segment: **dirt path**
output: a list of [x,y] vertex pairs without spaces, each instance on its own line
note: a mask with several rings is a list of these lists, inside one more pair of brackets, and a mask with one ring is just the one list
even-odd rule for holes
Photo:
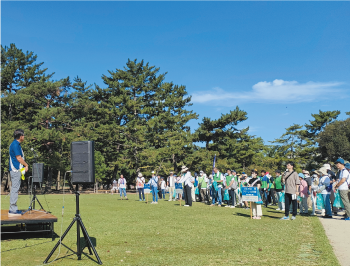
[[316,212],[325,230],[325,232],[333,248],[334,252],[342,266],[350,266],[350,253],[349,249],[350,245],[350,221],[340,220],[343,216],[344,212],[339,212],[337,216],[333,216],[333,219],[326,219],[322,217],[320,212]]

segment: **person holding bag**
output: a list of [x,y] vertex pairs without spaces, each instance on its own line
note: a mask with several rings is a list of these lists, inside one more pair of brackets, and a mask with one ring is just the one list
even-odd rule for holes
[[296,219],[297,211],[297,195],[299,195],[299,188],[300,182],[298,174],[294,170],[294,164],[293,162],[289,162],[288,164],[287,162],[287,171],[283,174],[282,179],[282,181],[285,185],[285,216],[280,220],[289,220],[290,205],[292,202],[293,210],[291,221]]
[[330,199],[331,189],[328,188],[331,186],[331,182],[327,172],[327,169],[322,167],[322,168],[319,169],[319,172],[323,175],[320,177],[318,189],[317,193],[319,193],[322,195],[325,208],[325,214],[324,218],[332,218],[332,212]]

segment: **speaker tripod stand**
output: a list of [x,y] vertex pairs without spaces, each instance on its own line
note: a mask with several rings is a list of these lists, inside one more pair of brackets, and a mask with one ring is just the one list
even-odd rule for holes
[[[102,265],[102,263],[96,250],[92,243],[92,242],[84,225],[81,216],[80,218],[79,207],[79,198],[80,194],[78,190],[78,185],[77,183],[75,192],[76,196],[76,212],[75,216],[73,220],[61,237],[51,252],[46,259],[45,258],[44,264],[46,264],[55,251],[73,226],[76,221],[77,223],[77,252],[78,260],[81,260],[81,256],[82,252],[86,246],[87,246],[89,250],[89,254],[92,255],[92,249],[94,253],[94,254],[98,261],[98,264]],[[81,250],[80,237],[80,229],[81,227],[85,240],[85,245]]]
[[[33,196],[28,208],[25,212],[22,213],[22,215],[23,215],[28,212],[31,211],[35,210],[38,211],[48,213],[50,213],[45,210],[37,197],[36,192],[36,185],[34,185],[34,187]],[[35,207],[35,201],[37,201],[41,208],[40,210],[36,210]]]

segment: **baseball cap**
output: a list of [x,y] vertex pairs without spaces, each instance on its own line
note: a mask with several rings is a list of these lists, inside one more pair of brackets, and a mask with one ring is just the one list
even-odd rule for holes
[[335,162],[335,164],[339,163],[345,165],[344,159],[340,158],[338,158]]
[[303,175],[305,174],[299,173],[298,176],[304,179],[305,176]]
[[345,168],[350,169],[350,163],[346,163],[345,166]]

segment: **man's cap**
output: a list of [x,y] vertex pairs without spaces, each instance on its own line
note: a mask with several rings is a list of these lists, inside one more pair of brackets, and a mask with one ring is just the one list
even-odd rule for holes
[[335,162],[335,164],[339,163],[345,165],[344,159],[340,158],[338,158]]
[[142,177],[142,173],[140,173],[142,172],[138,173],[138,177]]
[[303,175],[305,174],[299,173],[298,176],[304,179],[305,176]]
[[304,173],[305,174],[310,174],[309,171],[305,170]]
[[201,169],[200,172],[200,173],[204,173]]
[[266,172],[266,175],[269,175],[269,172]]
[[346,163],[345,166],[345,168],[350,169],[350,163]]
[[236,174],[236,171],[235,170],[231,170],[231,172],[235,172]]
[[155,174],[155,171],[150,172],[153,174]]
[[170,174],[175,174],[172,172],[170,172]]
[[242,174],[247,174],[244,172],[242,172]]

